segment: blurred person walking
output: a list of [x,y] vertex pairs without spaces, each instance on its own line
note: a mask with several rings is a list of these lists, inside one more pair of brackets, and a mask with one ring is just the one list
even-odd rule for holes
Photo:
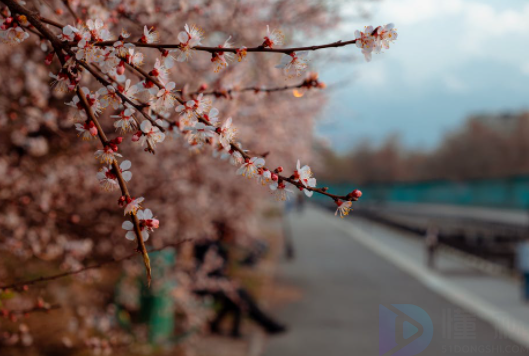
[[199,295],[211,295],[221,306],[214,319],[210,324],[210,330],[214,333],[220,333],[220,326],[222,322],[229,314],[233,314],[233,319],[230,336],[237,338],[241,336],[240,325],[244,314],[245,314],[264,329],[269,334],[275,334],[284,332],[287,330],[285,326],[279,323],[261,309],[251,294],[245,289],[240,286],[227,275],[227,269],[229,258],[228,244],[233,240],[232,231],[224,222],[216,222],[217,234],[217,240],[208,239],[196,244],[194,251],[195,257],[198,263],[198,269],[207,264],[213,254],[217,261],[213,264],[217,267],[207,272],[207,277],[211,283],[207,283],[213,288],[199,288],[195,289],[195,293]]
[[425,242],[427,253],[427,264],[428,268],[433,269],[435,268],[435,257],[436,251],[438,247],[439,242],[438,241],[438,235],[439,231],[436,227],[431,225],[427,229],[425,238]]
[[518,270],[522,275],[523,279],[522,280],[522,296],[525,301],[529,301],[529,240],[524,241],[519,243],[517,247],[517,255],[516,257]]

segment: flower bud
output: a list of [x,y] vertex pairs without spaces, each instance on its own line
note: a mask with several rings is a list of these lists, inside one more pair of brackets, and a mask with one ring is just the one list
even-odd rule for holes
[[96,127],[94,126],[93,126],[89,128],[89,131],[92,136],[96,136],[98,133],[98,131]]
[[132,142],[136,142],[139,141],[142,135],[142,132],[141,131],[137,131],[132,137]]
[[125,72],[125,65],[123,61],[120,61],[120,62],[116,68],[116,73],[119,75],[123,75]]
[[52,52],[48,54],[45,58],[45,63],[46,65],[50,65],[51,64],[54,57],[54,52]]
[[159,220],[157,219],[152,219],[150,222],[151,227],[154,228],[158,228],[159,226]]
[[160,73],[159,72],[155,67],[149,74],[149,75],[157,77],[157,75],[158,77]]

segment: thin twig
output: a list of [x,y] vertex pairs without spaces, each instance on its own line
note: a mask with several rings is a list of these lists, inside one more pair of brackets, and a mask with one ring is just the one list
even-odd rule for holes
[[[21,282],[17,282],[10,284],[0,286],[0,290],[13,289],[18,289],[22,287],[55,280],[69,276],[76,275],[90,270],[97,269],[104,267],[108,265],[119,263],[133,258],[137,256],[137,253],[134,253],[118,259],[114,259],[101,262],[88,266],[82,267],[78,269],[57,274],[28,280]],[[154,249],[150,249],[148,252],[150,253],[157,252],[173,247],[177,247],[182,244],[186,242],[192,241],[192,239],[185,239],[180,241],[173,243],[165,245],[162,247]]]
[[[355,38],[354,40],[344,41],[338,41],[326,44],[310,46],[285,48],[272,48],[260,46],[255,47],[245,48],[245,51],[249,53],[252,52],[277,53],[289,54],[302,51],[315,51],[321,49],[342,47],[354,44],[358,41]],[[122,41],[125,43],[130,43],[138,47],[162,49],[176,49],[181,48],[181,44],[169,43],[146,43],[134,41]],[[191,48],[192,50],[201,51],[212,53],[224,52],[237,53],[241,48],[227,48],[219,47],[197,46]],[[93,45],[103,47],[108,46],[112,46],[116,41],[102,41],[100,42],[94,42]]]
[[77,15],[73,10],[70,4],[69,0],[62,0],[63,3],[71,15],[73,16],[77,23],[80,23],[81,21],[79,17]]
[[[149,257],[146,249],[141,230],[139,220],[135,212],[131,212],[130,217],[131,220],[134,225],[134,229],[136,234],[136,238],[138,245],[137,250],[142,253],[143,259],[147,274],[148,283],[150,286],[151,278],[151,270]],[[80,102],[90,121],[93,121],[98,131],[99,137],[103,146],[103,150],[109,143],[109,142],[97,119],[93,113],[90,106],[87,101],[85,94],[79,86],[76,87],[77,94],[80,99]],[[112,160],[113,173],[115,174],[123,195],[128,199],[126,200],[132,199],[127,187],[126,183],[122,176],[120,168],[116,159]]]
[[252,86],[246,87],[240,89],[234,88],[226,89],[224,90],[220,89],[208,91],[197,91],[187,94],[191,96],[195,96],[201,94],[205,96],[212,95],[218,97],[222,97],[237,92],[241,93],[250,91],[257,93],[266,93],[279,92],[293,89],[297,89],[305,87],[316,87],[313,85],[309,86],[307,80],[306,80],[299,84],[289,85],[278,87],[265,88],[256,86]]

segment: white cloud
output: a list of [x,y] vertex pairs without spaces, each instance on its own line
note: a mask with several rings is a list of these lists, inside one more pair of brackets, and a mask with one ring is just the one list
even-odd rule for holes
[[521,72],[526,75],[529,75],[529,62],[526,62],[522,64],[520,68]]
[[364,88],[379,89],[385,86],[388,82],[387,67],[380,61],[374,61],[363,66],[360,74],[357,81],[360,86]]
[[[523,44],[529,43],[529,5],[518,1],[504,0],[500,1],[470,0],[387,0],[373,5],[371,25],[377,25],[392,22],[396,24],[399,34],[398,40],[384,55],[382,62],[376,71],[369,69],[374,63],[366,64],[358,67],[363,77],[373,75],[372,81],[365,82],[374,86],[385,84],[384,77],[391,71],[397,71],[402,80],[412,89],[422,90],[430,84],[442,82],[450,89],[463,88],[452,80],[444,80],[445,73],[454,73],[465,70],[479,61],[492,64],[496,63],[520,69],[529,57],[529,48]],[[349,35],[355,29],[363,28],[366,23],[350,22],[342,26]]]
[[404,0],[398,1],[394,0],[381,3],[381,16],[386,16],[391,17],[393,22],[406,26],[411,26],[419,24],[441,16],[451,16],[459,14],[462,10],[464,4],[462,0]]
[[468,91],[468,87],[466,83],[458,77],[454,75],[446,75],[443,80],[445,85],[450,91],[457,93],[463,93]]

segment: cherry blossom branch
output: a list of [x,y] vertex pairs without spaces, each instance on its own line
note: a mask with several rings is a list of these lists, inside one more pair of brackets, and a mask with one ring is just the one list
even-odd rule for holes
[[[345,41],[338,41],[326,44],[300,47],[282,48],[272,48],[261,46],[245,48],[245,52],[283,53],[284,54],[289,54],[302,51],[314,51],[327,48],[333,48],[342,47],[354,44],[356,44],[357,39],[353,40]],[[137,47],[154,48],[161,50],[166,49],[176,49],[181,48],[181,44],[167,43],[148,43],[133,41],[122,41],[125,43],[130,43]],[[191,48],[192,50],[208,52],[211,53],[228,52],[236,54],[241,48],[209,47],[207,46],[196,46]],[[102,41],[100,42],[94,42],[93,45],[103,47],[108,46],[112,46],[116,41]]]
[[[43,277],[33,279],[20,282],[16,282],[11,284],[1,285],[0,290],[15,289],[21,289],[25,286],[33,285],[38,283],[47,282],[82,273],[91,270],[102,268],[108,265],[119,263],[133,258],[137,256],[137,253],[133,253],[128,255],[121,258],[104,261],[99,263],[83,267],[78,269]],[[171,244],[167,244],[159,248],[151,249],[148,251],[149,253],[158,252],[164,250],[168,248],[172,248],[177,247],[186,242],[192,241],[192,239],[185,239]]]
[[[118,90],[116,90],[116,94],[124,101],[135,108],[139,112],[141,113],[143,117],[151,122],[160,129],[160,131],[164,132],[165,128],[159,125],[156,121],[143,111],[146,105],[139,105],[135,103],[129,98]],[[80,64],[83,68],[87,69],[92,76],[98,81],[106,87],[110,86],[112,83],[108,81],[101,75],[94,70],[91,65],[88,64],[83,61],[76,60],[76,62]],[[147,142],[148,146],[148,151],[155,154],[154,148],[150,142]],[[136,119],[136,123],[139,125],[138,121]]]
[[[328,193],[328,187],[319,188],[313,187],[309,187],[304,185],[299,181],[295,180],[294,176],[288,177],[283,176],[277,173],[279,179],[288,182],[302,190],[304,189],[324,195],[329,197],[336,201],[342,200],[349,201],[355,201],[359,199],[353,193],[343,196]],[[160,88],[165,88],[165,86],[158,80],[142,69],[132,64],[126,64],[135,70],[146,78],[146,80],[149,80]],[[232,143],[230,143],[232,150],[239,152],[242,156],[244,158],[247,160],[252,159],[243,149]],[[198,120],[204,124],[208,126],[212,124],[201,115],[197,115]],[[179,103],[184,104],[186,103],[183,100],[179,98],[176,98]],[[263,169],[267,169],[266,167],[262,167]]]
[[[1,0],[14,12],[25,15],[30,23],[46,37],[51,42],[61,61],[63,62],[61,51],[64,47],[62,43],[58,40],[56,36],[40,22],[37,16],[18,4],[13,0]],[[133,224],[138,246],[138,251],[141,252],[147,275],[148,285],[150,285],[151,279],[151,270],[149,257],[143,239],[139,221],[134,210],[130,214],[130,218]],[[81,88],[77,84],[76,91],[81,104],[89,119],[89,121],[93,122],[97,129],[99,137],[104,148],[110,143],[103,130],[99,122],[93,113]],[[122,192],[122,194],[127,200],[131,199],[126,183],[122,176],[120,167],[115,159],[112,162],[113,170]],[[93,74],[90,67],[87,64],[85,67]],[[73,55],[67,47],[66,51]]]
[[[328,187],[319,188],[306,186],[299,181],[295,180],[294,176],[286,177],[276,172],[278,177],[279,181],[285,181],[297,187],[301,190],[307,190],[321,194],[329,197],[336,201],[342,200],[347,201],[356,201],[359,199],[353,193],[343,196],[327,193]],[[246,153],[243,149],[232,143],[230,145],[232,150],[239,152],[245,160],[250,160],[252,157]],[[209,125],[210,123],[202,117],[199,117],[199,121],[205,124]],[[261,167],[266,170],[274,171],[267,168],[266,166]]]
[[252,86],[246,87],[239,89],[235,88],[227,89],[220,89],[208,91],[204,91],[200,90],[187,94],[191,96],[195,96],[201,94],[205,96],[212,95],[218,98],[221,97],[229,97],[232,93],[237,92],[241,93],[250,91],[256,93],[267,93],[278,92],[295,89],[306,88],[324,88],[326,84],[319,82],[317,76],[314,78],[307,78],[302,82],[298,84],[288,85],[277,87],[265,88],[256,86]]
[[[47,39],[51,42],[59,57],[62,48],[73,58],[75,58],[75,54],[62,42],[58,40],[57,36],[50,31],[47,27],[42,24],[42,22],[50,24],[58,28],[63,29],[63,25],[54,21],[33,13],[21,6],[13,0],[0,0],[15,12],[25,15],[30,23]],[[126,96],[121,93],[122,92],[116,91],[118,96],[132,106],[148,120],[152,122],[163,132],[164,128],[156,124],[154,120],[150,116],[143,112],[143,108],[136,104]],[[75,59],[80,65],[86,69],[102,84],[107,86],[112,84],[109,82],[96,72],[85,62]],[[150,143],[148,143],[150,152],[154,153],[154,149]]]
[[[151,278],[151,273],[150,260],[143,240],[139,220],[135,212],[130,212],[130,218],[134,226],[134,228],[138,245],[137,250],[141,252],[146,270],[148,283],[150,286]],[[92,121],[97,128],[99,137],[104,148],[109,145],[109,141],[101,127],[90,106],[87,101],[86,97],[81,88],[77,86],[76,92],[85,111],[90,121]],[[132,199],[127,187],[125,180],[123,178],[118,162],[114,159],[112,162],[113,172],[116,176],[118,182],[123,196],[125,196],[128,200]]]
[[13,13],[17,13],[25,15],[28,21],[45,37],[49,40],[56,51],[60,50],[63,46],[62,42],[42,23],[47,23],[57,27],[62,28],[61,25],[51,20],[42,21],[40,15],[30,11],[24,7],[19,4],[14,0],[1,0],[4,4],[10,8]]
[[16,323],[18,317],[22,316],[26,316],[31,313],[45,312],[46,313],[52,310],[60,309],[62,305],[56,304],[50,305],[37,305],[34,307],[25,309],[13,310],[2,309],[0,312],[0,315]]
[[39,19],[43,22],[47,24],[51,25],[57,28],[61,29],[64,27],[61,24],[53,20],[43,17],[39,15],[38,14],[38,19]]

